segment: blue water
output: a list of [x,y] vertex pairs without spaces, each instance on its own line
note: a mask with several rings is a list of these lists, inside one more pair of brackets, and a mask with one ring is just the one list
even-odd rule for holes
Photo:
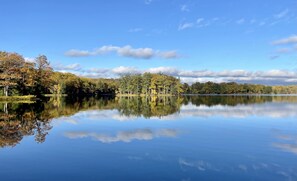
[[271,181],[293,181],[297,179],[297,102],[283,101],[267,101],[259,103],[226,105],[218,103],[211,106],[202,105],[197,106],[191,103],[182,104],[178,111],[165,116],[153,116],[146,118],[140,115],[122,115],[117,108],[107,109],[84,109],[70,115],[53,118],[50,122],[51,128],[46,136],[46,140],[41,143],[36,143],[34,134],[25,136],[15,146],[3,146],[0,150],[0,180],[7,181],[47,181],[51,180],[58,181],[97,181],[140,180],[144,181],[148,180],[159,181],[171,180],[186,181],[206,180]]

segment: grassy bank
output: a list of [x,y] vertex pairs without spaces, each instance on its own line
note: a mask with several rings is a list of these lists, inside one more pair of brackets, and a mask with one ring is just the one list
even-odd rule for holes
[[170,96],[175,96],[177,95],[167,94],[155,94],[157,95],[153,94],[116,94],[116,97],[139,97],[137,96],[144,97],[155,97]]
[[0,101],[34,101],[36,98],[36,96],[32,95],[27,95],[25,96],[0,96]]
[[43,96],[48,97],[65,97],[68,95],[66,94],[46,94]]

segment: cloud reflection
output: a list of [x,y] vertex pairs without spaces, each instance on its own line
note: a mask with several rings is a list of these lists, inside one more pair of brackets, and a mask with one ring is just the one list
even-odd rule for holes
[[198,169],[198,171],[204,171],[208,170],[208,171],[210,170],[215,171],[219,171],[221,170],[215,167],[211,164],[208,162],[202,160],[196,161],[190,161],[180,158],[178,161],[181,168],[189,167]]
[[265,117],[274,119],[285,118],[297,118],[297,104],[288,102],[266,102],[268,103],[254,104],[239,104],[234,106],[217,104],[218,105],[211,105],[211,106],[202,104],[200,105],[195,105],[191,103],[186,105],[182,105],[179,110],[170,114],[161,116],[157,116],[153,114],[147,118],[143,112],[131,113],[127,114],[123,113],[118,110],[114,109],[110,110],[92,110],[82,111],[75,114],[69,117],[63,117],[56,119],[57,124],[64,122],[71,124],[79,124],[86,123],[85,119],[86,120],[93,121],[107,121],[113,120],[121,122],[134,121],[138,121],[141,119],[148,119],[156,121],[167,121],[183,119],[187,117],[205,118],[218,117],[233,118],[240,119],[244,119],[248,117]]
[[289,152],[296,154],[297,154],[297,143],[293,144],[281,143],[274,143],[273,146],[275,147],[283,150]]
[[297,154],[297,135],[294,135],[285,134],[281,135],[278,135],[277,138],[283,142],[281,143],[272,143],[273,147],[280,149],[286,152],[291,152],[289,153]]
[[155,131],[154,131],[150,129],[135,129],[137,130],[127,131],[122,131],[118,132],[115,136],[105,134],[101,134],[90,132],[67,132],[66,131],[65,136],[70,139],[88,138],[92,138],[92,139],[103,143],[107,143],[124,142],[128,143],[135,140],[142,140],[146,141],[151,140],[155,138],[162,137],[176,137],[178,133],[177,130],[171,129],[163,129]]
[[240,173],[245,173],[253,175],[253,174],[257,174],[261,172],[264,172],[273,174],[276,176],[280,175],[287,179],[288,180],[296,180],[297,176],[295,170],[297,169],[294,167],[289,167],[287,166],[283,167],[274,163],[261,163],[248,162],[244,164],[240,163],[236,163],[222,162],[220,163],[216,161],[215,162],[211,162],[202,160],[189,160],[181,158],[178,158],[178,163],[182,171],[187,171],[189,169],[194,169],[198,171],[199,172],[212,172],[229,173],[231,172],[236,173],[236,172]]
[[276,118],[297,117],[297,104],[289,103],[267,103],[263,104],[240,105],[234,106],[226,106],[222,105],[208,106],[204,105],[196,106],[191,104],[184,106],[182,106],[179,117],[191,116],[200,117],[207,117],[220,116],[230,118],[230,117],[237,118],[245,118],[251,116],[267,117],[274,118]]

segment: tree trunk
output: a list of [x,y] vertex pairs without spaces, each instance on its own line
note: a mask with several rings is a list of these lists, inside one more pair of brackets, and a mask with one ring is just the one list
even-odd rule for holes
[[8,105],[7,101],[4,105],[4,111],[7,115],[8,113]]
[[4,86],[4,95],[7,96],[8,96],[8,92],[9,86]]

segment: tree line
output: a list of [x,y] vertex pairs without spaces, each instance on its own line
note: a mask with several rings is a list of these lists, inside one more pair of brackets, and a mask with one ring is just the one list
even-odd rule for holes
[[97,96],[105,94],[115,94],[115,93],[118,88],[117,81],[113,79],[105,79],[101,78],[95,79],[80,77],[73,74],[69,73],[54,72],[52,76],[52,84],[49,88],[50,93],[55,94],[66,94],[72,96]]
[[197,82],[189,86],[187,83],[183,83],[183,87],[184,93],[189,94],[297,94],[297,86],[268,86],[256,84],[239,84],[234,82],[224,83],[219,83],[209,82],[203,83]]
[[41,55],[36,58],[34,63],[26,61],[22,56],[16,53],[12,53],[4,52],[0,51],[0,85],[3,89],[2,95],[8,96],[9,95],[26,95],[30,94],[38,96],[46,92],[51,82],[51,76],[52,70],[47,59],[45,55]]
[[174,77],[162,74],[158,74],[144,73],[145,74],[129,75],[125,75],[120,78],[119,81],[118,93],[121,94],[125,94],[129,95],[134,94],[141,95],[139,94],[150,95],[178,95],[182,93],[183,93],[183,87],[179,79],[178,79]]
[[41,55],[35,58],[35,60],[31,62],[25,60],[24,57],[19,54],[0,51],[0,87],[4,90],[0,92],[0,96],[10,96],[35,95],[41,97],[46,94],[66,94],[74,96],[85,95],[93,95],[110,94],[114,93],[117,89],[117,81],[113,79],[97,79],[85,78],[77,76],[73,74],[69,73],[54,72],[46,56],[45,55]]
[[226,83],[217,83],[211,82],[201,83],[197,82],[191,85],[186,83],[182,84],[178,78],[163,74],[155,74],[149,73],[124,75],[117,79],[91,78],[80,77],[70,73],[63,73],[54,71],[45,55],[37,56],[34,61],[27,61],[19,54],[0,51],[0,88],[4,89],[0,92],[0,96],[9,96],[36,95],[37,97],[41,97],[46,94],[66,94],[72,96],[97,96],[105,94],[129,95],[178,95],[183,93],[188,94],[297,94],[297,86],[269,86],[250,84],[238,84],[234,82]]
[[146,73],[142,75],[125,75],[117,79],[91,78],[80,77],[70,73],[54,72],[46,56],[45,55],[41,55],[35,58],[34,62],[28,62],[19,54],[0,51],[0,86],[4,89],[0,92],[0,96],[31,95],[41,96],[45,94],[66,94],[72,96],[80,96],[84,95],[94,96],[106,94],[129,94],[127,95],[135,94],[158,95],[179,94],[183,92],[182,85],[179,80],[171,76],[160,74],[154,74]]

